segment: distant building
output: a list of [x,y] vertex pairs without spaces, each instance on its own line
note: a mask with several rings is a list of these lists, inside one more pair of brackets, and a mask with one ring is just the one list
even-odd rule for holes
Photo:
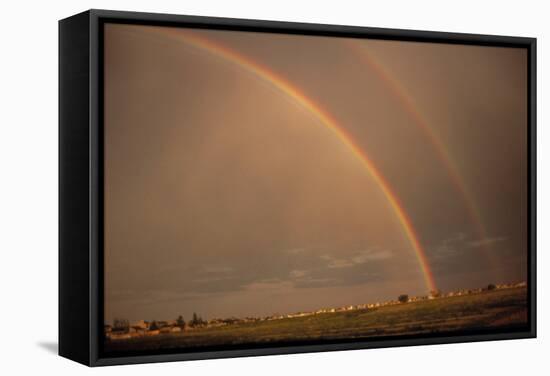
[[149,325],[149,323],[143,320],[138,320],[140,321],[135,322],[130,326],[143,329],[147,329]]
[[132,337],[133,336],[129,333],[125,332],[110,332],[108,336],[109,339],[113,340],[128,339]]

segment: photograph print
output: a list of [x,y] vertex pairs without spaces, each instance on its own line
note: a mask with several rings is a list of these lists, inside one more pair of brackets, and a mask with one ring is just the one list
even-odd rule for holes
[[103,296],[102,351],[107,357],[287,346],[523,331],[529,330],[528,267],[529,242],[528,127],[528,50],[523,48],[193,28],[107,22],[103,26]]

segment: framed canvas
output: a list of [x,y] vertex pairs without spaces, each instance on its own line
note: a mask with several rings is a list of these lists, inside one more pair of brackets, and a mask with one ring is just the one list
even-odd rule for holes
[[536,169],[535,165],[536,99],[536,39],[526,38],[93,10],[59,21],[60,226],[59,231],[59,354],[89,366],[524,338],[536,337]]

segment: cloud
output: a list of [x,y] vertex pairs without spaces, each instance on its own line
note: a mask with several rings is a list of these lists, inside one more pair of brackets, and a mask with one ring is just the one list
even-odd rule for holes
[[435,260],[440,259],[445,259],[456,256],[470,254],[474,249],[482,247],[507,240],[507,238],[502,236],[481,238],[481,239],[473,240],[463,233],[460,233],[443,240],[440,244],[433,247],[430,253],[430,257]]
[[430,257],[435,260],[442,259],[446,259],[464,253],[464,250],[469,242],[468,236],[464,232],[460,232],[447,238],[442,240],[441,243],[433,247],[430,253]]
[[306,250],[305,248],[292,248],[294,249],[289,249],[285,251],[286,253],[293,254],[301,254],[307,251]]
[[431,253],[431,257],[436,259],[447,258],[451,256],[453,256],[459,253],[458,249],[455,245],[451,245],[446,242],[444,242],[444,243],[436,247]]
[[199,283],[208,283],[224,281],[231,280],[235,278],[231,276],[207,276],[205,277],[197,278],[192,280],[192,282]]
[[273,253],[269,260],[258,258],[254,267],[238,268],[234,265],[219,263],[214,260],[206,260],[195,267],[182,264],[171,264],[182,272],[176,273],[155,270],[148,278],[151,283],[133,287],[130,292],[119,289],[113,294],[116,301],[134,301],[146,304],[168,301],[182,301],[202,299],[232,293],[246,293],[262,291],[278,293],[291,291],[295,289],[349,286],[371,282],[378,278],[373,274],[379,266],[380,261],[393,257],[393,252],[375,247],[358,251],[341,251],[333,253],[328,249],[289,248]]
[[327,261],[327,267],[332,269],[335,268],[345,268],[353,266],[354,264],[351,260],[332,257],[332,256],[325,254],[326,255],[321,255],[321,259]]
[[360,252],[357,256],[352,257],[353,262],[357,264],[362,264],[371,261],[383,260],[391,258],[393,255],[391,251],[387,250],[374,251],[370,250]]
[[243,285],[244,290],[253,292],[262,291],[272,291],[291,290],[293,287],[293,282],[276,279],[265,279],[267,280],[262,280],[255,282],[250,283],[244,286]]
[[234,271],[235,270],[231,267],[225,266],[204,266],[201,270],[205,273],[211,273],[215,274],[222,273],[230,273]]
[[[429,259],[432,272],[445,278],[462,278],[466,275],[472,275],[475,273],[484,274],[488,276],[496,270],[494,264],[491,260],[494,255],[494,249],[488,249],[484,247],[503,242],[507,242],[510,238],[503,236],[490,236],[481,238],[460,234],[458,236],[454,235],[442,240],[439,244],[434,244],[429,250]],[[508,248],[503,247],[503,252]]]
[[342,285],[342,281],[335,278],[318,278],[306,277],[295,282],[294,286],[297,288],[309,288],[328,287],[338,285]]
[[508,239],[505,237],[488,237],[486,238],[485,238],[469,242],[469,246],[475,248],[493,244],[498,242],[502,242]]
[[136,302],[143,305],[152,305],[172,301],[185,301],[202,298],[214,295],[214,293],[195,292],[179,291],[175,291],[163,289],[147,289],[142,291],[128,290],[112,290],[109,294],[109,298],[110,298],[118,302],[127,301]]
[[332,269],[347,268],[367,263],[373,261],[379,261],[391,258],[393,255],[391,251],[387,250],[365,250],[354,253],[354,255],[348,258],[337,258],[327,254],[322,255],[321,259],[327,261],[327,267]]
[[226,266],[208,265],[198,269],[198,276],[190,281],[201,284],[217,282],[230,280],[235,279],[234,268]]
[[306,270],[291,270],[289,274],[291,278],[302,278],[306,276],[309,272]]

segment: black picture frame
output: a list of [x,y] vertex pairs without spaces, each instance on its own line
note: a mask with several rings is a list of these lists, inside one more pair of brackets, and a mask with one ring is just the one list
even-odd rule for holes
[[[101,10],[90,10],[59,21],[59,355],[90,366],[250,356],[435,344],[527,338],[536,338],[536,38],[531,38],[391,29],[204,17]],[[271,347],[241,348],[217,348],[210,351],[109,357],[102,353],[103,319],[102,221],[103,215],[103,146],[102,142],[103,88],[103,25],[107,22],[155,25],[309,35],[338,36],[375,39],[489,46],[521,47],[528,50],[528,211],[528,291],[529,319],[528,329],[514,332],[498,333],[469,333],[415,338],[411,337],[360,341],[354,340]]]

